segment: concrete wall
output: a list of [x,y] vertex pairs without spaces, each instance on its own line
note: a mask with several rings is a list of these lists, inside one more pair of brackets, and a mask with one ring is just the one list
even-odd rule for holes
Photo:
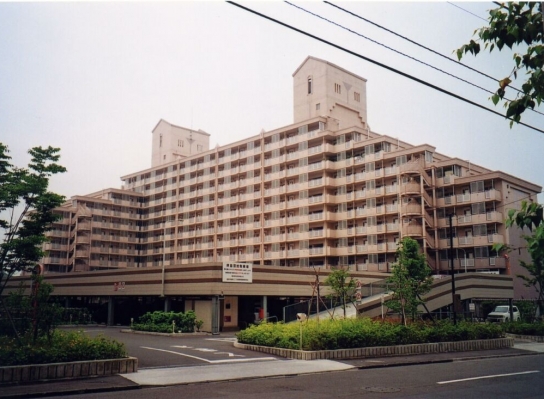
[[[342,120],[343,127],[354,126],[362,126],[366,124],[367,120],[366,91],[366,80],[329,62],[312,57],[308,57],[293,75],[294,105],[294,123],[310,119],[319,116],[331,116],[339,118],[344,116],[333,112],[334,107],[338,104],[350,109],[355,116],[349,117],[358,123],[349,124],[347,120]],[[308,81],[311,77],[313,86],[310,94],[308,91]],[[335,84],[340,85],[340,94],[335,89]],[[355,101],[355,93],[359,93],[359,101]]]
[[196,300],[194,303],[194,310],[197,318],[205,321],[200,330],[202,331],[211,332],[212,330],[212,301],[205,301]]

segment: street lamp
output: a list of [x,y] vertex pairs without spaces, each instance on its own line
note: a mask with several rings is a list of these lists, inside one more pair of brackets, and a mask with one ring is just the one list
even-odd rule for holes
[[462,248],[457,248],[458,250],[462,250],[464,254],[464,263],[465,273],[467,273],[467,262],[466,251]]

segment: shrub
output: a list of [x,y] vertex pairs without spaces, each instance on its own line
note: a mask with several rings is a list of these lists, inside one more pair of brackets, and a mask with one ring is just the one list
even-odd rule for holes
[[[455,325],[447,321],[440,322],[436,324],[414,323],[406,326],[384,322],[375,322],[369,319],[343,319],[339,320],[328,320],[319,322],[311,320],[302,323],[303,335],[302,346],[304,350],[328,350],[423,343],[498,338],[504,336],[500,326],[488,324],[461,322]],[[253,325],[237,334],[239,342],[256,345],[294,349],[300,349],[300,323],[278,324],[263,323],[259,325]]]
[[55,330],[52,334],[50,340],[45,337],[40,337],[34,344],[29,340],[24,340],[20,346],[15,339],[10,337],[0,337],[0,364],[5,366],[31,364],[38,364],[64,362],[90,360],[113,359],[126,357],[127,355],[124,344],[100,335],[93,338],[87,336],[82,332],[70,332]]
[[194,311],[180,312],[171,312],[156,311],[152,312],[148,312],[139,318],[139,323],[134,323],[131,328],[138,331],[160,332],[165,333],[172,333],[173,322],[175,322],[175,330],[183,332],[193,332],[196,320],[196,316]]
[[513,334],[523,335],[527,335],[544,336],[544,323],[519,323],[513,322],[515,323],[507,323],[503,325],[504,331]]

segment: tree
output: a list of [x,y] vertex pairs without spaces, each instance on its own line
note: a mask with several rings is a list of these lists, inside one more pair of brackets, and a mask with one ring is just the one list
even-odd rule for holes
[[63,309],[58,304],[51,301],[50,298],[54,288],[50,283],[45,282],[42,275],[32,274],[32,286],[28,295],[22,281],[18,290],[10,292],[5,301],[6,306],[11,316],[17,315],[17,325],[10,326],[6,319],[0,326],[0,333],[7,335],[14,335],[19,339],[21,335],[25,335],[28,341],[35,343],[39,337],[45,336],[49,339],[51,339],[54,327],[60,321]]
[[343,311],[344,319],[346,316],[346,310],[347,304],[350,299],[353,295],[355,291],[356,287],[356,283],[354,279],[350,276],[349,272],[345,270],[340,268],[341,269],[334,269],[329,275],[325,281],[325,285],[329,286],[332,292],[329,296],[339,301],[340,301]]
[[0,227],[4,233],[0,247],[0,298],[9,279],[17,272],[34,270],[43,255],[41,247],[46,240],[44,233],[51,229],[51,224],[57,217],[51,211],[62,204],[64,197],[48,191],[49,178],[54,174],[66,172],[65,168],[56,163],[60,157],[58,148],[49,147],[45,148],[39,147],[32,148],[28,151],[31,156],[31,160],[27,168],[16,168],[10,162],[9,150],[6,145],[0,142]]
[[386,304],[390,309],[401,314],[401,321],[405,326],[409,314],[414,320],[418,311],[418,306],[424,303],[422,296],[429,292],[432,283],[431,270],[426,261],[425,255],[420,252],[420,248],[417,241],[409,237],[405,237],[400,242],[396,253],[397,261],[392,267],[392,274],[388,281],[392,288],[393,293],[392,297]]
[[[527,244],[526,248],[531,258],[531,264],[520,260],[520,265],[528,271],[529,276],[523,275],[516,276],[524,280],[524,285],[528,287],[534,287],[538,294],[538,302],[541,316],[543,314],[542,310],[544,303],[544,211],[542,205],[532,202],[522,201],[520,210],[510,209],[506,221],[506,227],[509,228],[515,225],[521,229],[526,228],[532,233],[529,235],[522,235]],[[498,252],[510,251],[514,248],[509,247],[504,244],[494,244],[493,249]]]
[[[534,109],[536,105],[540,105],[544,97],[544,74],[542,70],[544,63],[544,23],[542,15],[544,6],[542,2],[511,2],[501,4],[500,7],[489,11],[489,26],[478,29],[473,33],[479,37],[479,41],[470,40],[468,44],[464,45],[457,50],[457,56],[460,61],[462,56],[469,52],[476,56],[481,50],[480,42],[484,44],[484,49],[489,49],[490,54],[496,46],[500,52],[506,46],[511,49],[515,47],[523,52],[513,54],[514,65],[510,75],[498,81],[498,87],[491,99],[496,106],[500,101],[504,101],[504,105],[507,110],[506,117],[511,119],[510,128],[516,122],[520,122],[522,113],[527,109]],[[524,68],[527,77],[515,99],[510,101],[505,97],[506,89],[518,75]]]

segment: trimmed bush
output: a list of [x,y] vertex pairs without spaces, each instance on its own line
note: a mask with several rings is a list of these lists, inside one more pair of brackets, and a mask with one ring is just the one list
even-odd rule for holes
[[40,337],[33,345],[30,340],[23,341],[20,346],[15,339],[10,337],[0,337],[0,365],[5,366],[52,363],[91,360],[113,359],[126,357],[127,355],[124,344],[100,335],[96,337],[92,338],[86,335],[82,332],[71,332],[55,330],[52,334],[50,340],[45,337]]
[[521,335],[544,336],[544,323],[524,323],[514,322],[512,323],[507,323],[503,325],[503,330],[508,333]]
[[133,330],[140,331],[167,333],[173,333],[173,322],[175,322],[175,331],[188,332],[193,332],[196,320],[196,316],[194,311],[180,312],[171,312],[155,311],[153,312],[148,312],[139,318],[139,323],[134,323],[131,327]]
[[[342,319],[321,321],[309,320],[302,323],[303,336],[302,349],[311,351],[399,345],[439,342],[450,342],[468,340],[500,338],[504,335],[500,326],[488,324],[461,322],[455,325],[446,320],[435,324],[415,323],[406,326],[384,322],[376,322],[369,319]],[[259,325],[253,325],[237,334],[238,341],[246,344],[293,349],[300,349],[300,323],[278,324],[263,323]]]

